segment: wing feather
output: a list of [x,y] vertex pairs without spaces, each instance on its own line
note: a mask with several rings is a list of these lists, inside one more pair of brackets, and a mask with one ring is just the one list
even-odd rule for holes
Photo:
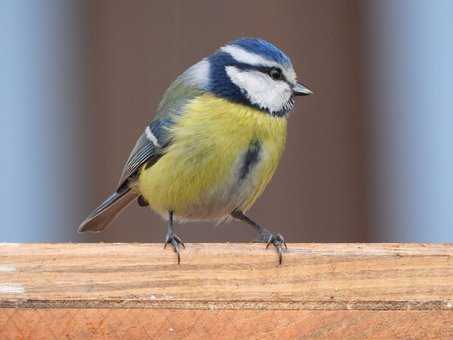
[[207,77],[208,65],[207,61],[203,60],[190,68],[176,79],[170,86],[165,93],[160,103],[155,117],[147,127],[144,132],[139,138],[129,157],[124,166],[119,183],[120,187],[137,174],[139,169],[145,164],[154,164],[164,154],[166,149],[171,143],[171,127],[180,115],[184,114],[184,108],[190,101],[206,92],[203,81],[203,77]]
[[139,138],[129,157],[124,166],[119,182],[119,187],[121,187],[127,180],[135,175],[142,165],[146,163],[149,160],[153,158],[159,157],[160,152],[156,146],[152,142],[147,139],[145,134],[142,134]]

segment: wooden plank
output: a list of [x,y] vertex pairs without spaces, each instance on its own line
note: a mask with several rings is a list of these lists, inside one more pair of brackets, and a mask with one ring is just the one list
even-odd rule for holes
[[277,265],[277,256],[273,250],[266,250],[262,244],[187,244],[182,253],[182,263],[178,267],[173,251],[162,249],[162,244],[0,244],[0,306],[4,308],[12,307],[33,308],[102,308],[221,309],[292,310],[453,310],[453,245],[442,244],[290,244],[282,266]]
[[0,340],[31,339],[186,339],[331,339],[453,339],[453,311],[342,311],[286,310],[195,310],[170,309],[0,309]]

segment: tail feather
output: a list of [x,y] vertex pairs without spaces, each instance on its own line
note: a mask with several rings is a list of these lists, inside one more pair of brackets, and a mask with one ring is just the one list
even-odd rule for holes
[[121,211],[125,208],[137,197],[136,193],[127,188],[127,189],[123,191],[115,192],[110,196],[98,207],[83,221],[79,227],[78,232],[99,232],[103,230],[118,216]]

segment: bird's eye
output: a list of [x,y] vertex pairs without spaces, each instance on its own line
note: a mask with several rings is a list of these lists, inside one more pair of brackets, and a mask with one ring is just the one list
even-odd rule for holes
[[281,70],[277,68],[272,68],[269,70],[269,74],[272,79],[277,80],[281,80],[283,79],[283,75]]

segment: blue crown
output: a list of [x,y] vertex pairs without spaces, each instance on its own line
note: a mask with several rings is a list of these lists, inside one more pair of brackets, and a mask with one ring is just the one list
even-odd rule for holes
[[278,48],[274,45],[269,42],[262,39],[256,38],[240,38],[229,43],[229,45],[233,45],[238,46],[248,51],[262,56],[268,59],[276,62],[282,65],[292,65],[289,57]]

